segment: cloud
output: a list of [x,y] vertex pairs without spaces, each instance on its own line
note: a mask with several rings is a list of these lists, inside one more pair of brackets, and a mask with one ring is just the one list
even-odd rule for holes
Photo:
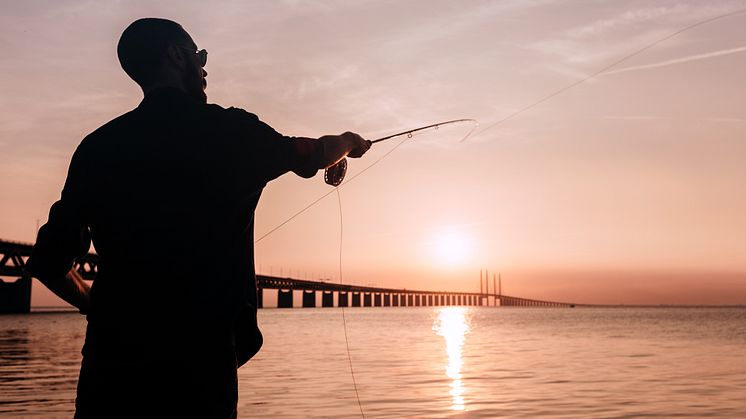
[[734,54],[742,52],[746,52],[746,46],[733,48],[688,56],[650,64],[627,67],[616,70],[612,70],[602,73],[603,75],[607,75],[623,73],[633,71],[664,67],[688,62],[708,59],[721,56]]
[[712,122],[736,123],[742,123],[746,122],[746,118],[738,118],[716,117],[709,117],[704,119],[705,121]]
[[[559,34],[549,32],[548,37],[534,42],[528,46],[529,50],[546,55],[551,61],[549,65],[552,71],[567,76],[578,70],[585,74],[589,65],[604,63],[627,54],[656,39],[660,39],[695,22],[732,12],[734,8],[724,4],[717,5],[693,3],[658,7],[634,9],[609,13],[610,17],[599,19],[590,19],[584,23],[567,28]],[[670,48],[685,43],[686,37],[680,36],[675,39],[666,40],[665,47]]]
[[645,115],[608,115],[601,118],[604,119],[611,120],[634,121],[643,121],[658,120],[663,119],[662,117]]

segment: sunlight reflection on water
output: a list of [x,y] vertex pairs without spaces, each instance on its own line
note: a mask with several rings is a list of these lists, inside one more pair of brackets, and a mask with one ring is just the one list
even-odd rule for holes
[[[637,417],[746,418],[746,362],[746,307],[532,309],[483,307],[359,307],[346,312],[351,358],[366,419],[411,418],[536,418]],[[347,419],[361,416],[351,376],[340,308],[287,309],[261,309],[259,319],[265,338],[265,347],[239,373],[239,417],[283,419],[308,418]],[[0,416],[33,418],[72,417],[85,325],[85,317],[74,312],[0,316]]]
[[450,394],[452,397],[452,404],[451,408],[454,410],[465,410],[464,396],[465,389],[462,380],[461,369],[463,365],[462,350],[465,339],[465,335],[469,333],[470,329],[467,314],[470,314],[469,309],[465,307],[449,307],[440,309],[438,316],[433,326],[433,330],[439,335],[444,337],[448,356],[448,363],[446,367],[446,374],[451,381],[450,386],[451,387]]

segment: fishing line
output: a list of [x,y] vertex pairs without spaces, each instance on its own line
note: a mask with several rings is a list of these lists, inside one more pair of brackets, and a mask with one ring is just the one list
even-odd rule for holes
[[[342,314],[344,335],[345,339],[347,356],[354,389],[361,416],[365,419],[365,416],[358,390],[356,380],[352,363],[348,337],[345,313],[345,307],[341,307]],[[339,191],[339,186],[333,188],[336,192],[339,210],[339,219],[340,223],[339,232],[339,280],[341,286],[343,282],[342,269],[343,233],[343,216],[341,199],[341,195]]]
[[608,71],[622,63],[680,34],[696,27],[710,23],[714,21],[746,12],[746,9],[741,9],[716,16],[695,23],[678,30],[655,41],[627,55],[591,74],[580,80],[576,81],[561,88],[518,110],[499,120],[494,123],[487,126],[473,136],[477,136],[492,128],[512,119],[525,112],[575,87]]
[[[441,126],[463,123],[472,123],[474,125],[464,138],[459,141],[462,142],[474,133],[479,125],[478,121],[474,119],[457,119],[429,125],[401,132],[371,141],[372,144],[384,141],[405,135],[405,138],[396,144],[395,146],[362,170],[349,178],[338,186],[340,187],[346,185],[379,163],[401,146],[404,142],[413,137],[416,133],[431,129],[437,129]],[[319,197],[270,230],[254,241],[255,245],[275,232],[331,194],[334,193],[334,188]]]

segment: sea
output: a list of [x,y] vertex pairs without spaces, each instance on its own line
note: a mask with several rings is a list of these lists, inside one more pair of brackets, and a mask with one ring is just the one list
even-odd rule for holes
[[[332,308],[261,309],[258,317],[266,341],[260,353],[239,371],[239,418],[692,418],[746,418],[746,307],[595,307],[558,308],[458,307],[376,307]],[[71,418],[74,411],[74,400],[86,319],[74,312],[34,312],[30,314],[0,316],[0,417]]]

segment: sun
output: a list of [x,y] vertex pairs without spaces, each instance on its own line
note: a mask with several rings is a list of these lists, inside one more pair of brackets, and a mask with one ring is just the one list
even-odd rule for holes
[[432,250],[438,264],[454,267],[465,265],[470,259],[473,251],[473,241],[471,237],[463,232],[453,229],[440,231],[434,238],[432,242]]

